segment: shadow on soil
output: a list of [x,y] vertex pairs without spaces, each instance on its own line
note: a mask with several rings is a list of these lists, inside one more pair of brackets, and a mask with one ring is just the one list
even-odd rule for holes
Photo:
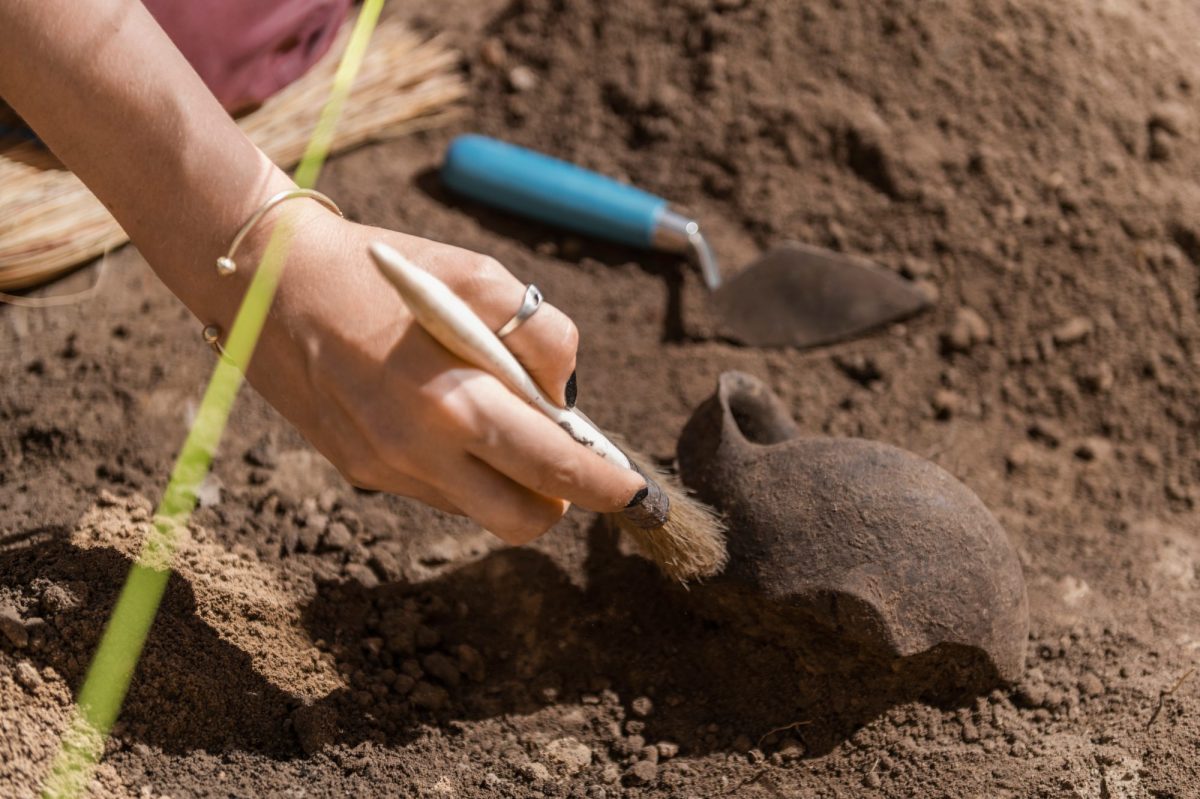
[[490,232],[522,243],[532,251],[542,250],[547,243],[553,243],[555,257],[577,266],[585,259],[595,260],[606,266],[613,267],[634,262],[644,271],[666,282],[668,291],[663,342],[673,342],[691,339],[683,320],[683,270],[691,268],[684,257],[631,247],[573,233],[488,206],[453,193],[441,182],[438,169],[427,169],[416,176],[415,183],[418,189],[440,204],[457,209],[472,218]]
[[[995,686],[999,680],[978,654],[962,648],[941,648],[904,660],[846,643],[845,637],[778,609],[752,606],[712,585],[685,589],[666,583],[646,560],[619,552],[613,536],[600,521],[590,532],[585,589],[573,584],[551,559],[531,549],[505,549],[432,581],[416,585],[391,584],[368,590],[347,584],[322,586],[306,614],[312,637],[334,643],[340,663],[361,686],[326,699],[337,708],[344,735],[370,737],[368,730],[354,731],[355,699],[384,672],[403,672],[404,661],[422,661],[423,650],[451,653],[464,643],[481,653],[485,672],[448,687],[447,705],[432,712],[438,724],[451,729],[454,721],[531,713],[550,703],[577,703],[610,687],[625,703],[645,694],[654,698],[654,712],[644,721],[646,741],[675,740],[688,754],[745,749],[784,727],[811,757],[823,754],[891,706],[918,698],[945,707],[954,707]],[[360,699],[376,716],[387,740],[405,740],[416,723],[410,703],[371,703]],[[396,649],[380,634],[390,610],[416,611],[431,634],[408,636]]]
[[[195,596],[189,582],[173,574],[133,679],[116,731],[119,738],[161,748],[166,752],[253,750],[285,758],[297,751],[293,736],[282,732],[298,700],[277,688],[256,671],[248,654],[226,641],[198,615]],[[0,539],[0,596],[21,597],[29,604],[24,613],[29,634],[28,646],[15,652],[5,640],[0,646],[42,668],[50,666],[66,679],[74,692],[79,688],[130,566],[130,560],[111,548],[80,549],[71,544],[67,528],[25,531]]]
[[[765,742],[768,751],[780,727],[811,756],[821,755],[893,705],[917,698],[952,707],[997,683],[969,652],[936,651],[901,660],[849,646],[841,635],[766,608],[733,607],[715,586],[686,590],[663,581],[648,561],[619,552],[612,534],[599,522],[589,533],[586,588],[573,584],[549,557],[530,549],[504,549],[431,581],[413,585],[394,583],[367,589],[355,583],[323,584],[303,615],[311,635],[333,653],[350,686],[324,697],[315,707],[338,728],[321,743],[353,744],[366,740],[402,745],[430,722],[455,735],[457,721],[529,714],[551,703],[575,704],[610,687],[625,703],[645,694],[655,701],[643,733],[647,741],[673,740],[688,754],[740,750]],[[125,745],[143,743],[170,753],[250,751],[285,760],[303,754],[291,722],[300,702],[257,673],[248,655],[221,638],[198,614],[191,585],[173,576],[138,669],[116,733]],[[130,562],[112,549],[75,549],[61,530],[30,531],[0,542],[0,591],[42,598],[25,615],[41,614],[28,647],[17,654],[58,670],[77,690]],[[479,670],[455,680],[422,679],[445,688],[440,708],[414,708],[413,695],[389,689],[407,661],[423,662],[434,651],[453,656],[463,644],[480,653]],[[380,636],[381,619],[402,619],[390,642]]]

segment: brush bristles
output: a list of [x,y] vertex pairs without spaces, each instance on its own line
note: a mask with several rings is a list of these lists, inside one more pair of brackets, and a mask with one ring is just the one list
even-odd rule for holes
[[668,497],[670,503],[668,519],[661,527],[645,528],[639,527],[620,513],[611,515],[617,526],[631,536],[643,554],[655,561],[666,575],[685,583],[716,575],[724,568],[727,558],[724,524],[715,511],[691,496],[676,478],[653,465],[644,457],[627,449],[622,444],[622,449],[643,474],[654,480]]

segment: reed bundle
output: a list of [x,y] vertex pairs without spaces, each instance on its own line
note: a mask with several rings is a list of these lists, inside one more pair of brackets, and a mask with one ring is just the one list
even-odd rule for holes
[[[71,173],[35,141],[15,135],[0,114],[0,291],[19,290],[42,284],[126,242],[128,237],[98,199]],[[453,114],[453,103],[467,91],[457,71],[458,56],[437,40],[423,40],[395,19],[384,18],[379,24],[343,111],[332,145],[333,152],[440,124]],[[286,169],[300,159],[328,95],[338,60],[348,38],[349,26],[345,26],[330,52],[303,77],[238,121],[243,130],[272,160]]]

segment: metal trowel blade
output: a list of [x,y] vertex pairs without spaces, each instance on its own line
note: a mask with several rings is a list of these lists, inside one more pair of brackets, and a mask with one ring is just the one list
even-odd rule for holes
[[790,243],[775,247],[718,288],[712,296],[720,336],[747,345],[761,347],[812,347],[850,338],[913,315],[929,307],[928,297],[910,282],[867,260],[807,245]]

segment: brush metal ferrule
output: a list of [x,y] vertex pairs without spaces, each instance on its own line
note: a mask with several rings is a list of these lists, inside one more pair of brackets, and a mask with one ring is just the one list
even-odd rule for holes
[[652,245],[655,249],[686,254],[690,254],[699,267],[704,281],[710,291],[714,291],[721,286],[722,281],[715,253],[701,232],[698,222],[675,211],[668,206],[664,206],[657,220],[653,234]]
[[646,481],[646,489],[639,493],[640,499],[635,496],[635,502],[621,511],[625,518],[636,527],[643,529],[651,529],[661,527],[667,522],[670,512],[670,499],[657,483],[651,479],[635,465],[633,469],[643,476]]

